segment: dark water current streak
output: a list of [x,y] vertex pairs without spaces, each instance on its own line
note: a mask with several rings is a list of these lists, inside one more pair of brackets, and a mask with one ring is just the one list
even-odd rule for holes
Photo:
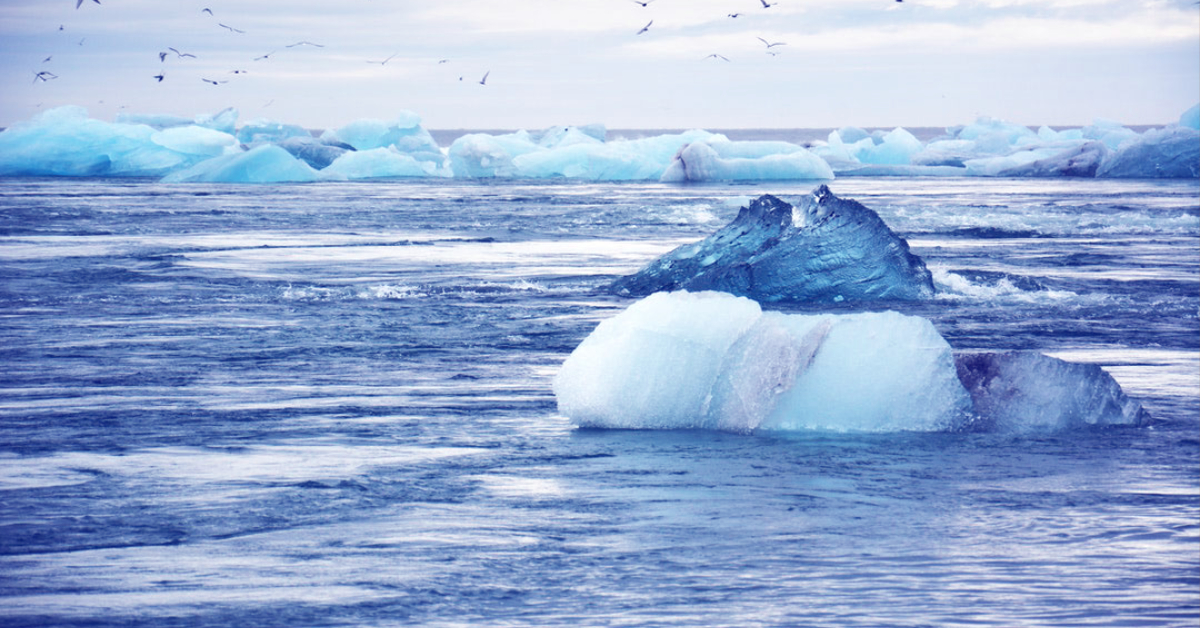
[[601,286],[681,242],[704,237],[759,193],[801,196],[810,184],[671,186],[648,184],[385,182],[291,186],[168,186],[142,181],[28,179],[0,181],[0,624],[7,626],[631,625],[1038,626],[1196,625],[1200,610],[1200,190],[1195,182],[845,179],[830,187],[877,210],[931,266],[942,293],[932,304],[886,306],[929,317],[957,349],[1033,349],[1103,365],[1161,421],[1155,428],[1041,436],[654,433],[577,431],[556,415],[549,383],[559,363],[595,325],[628,303],[602,293]]

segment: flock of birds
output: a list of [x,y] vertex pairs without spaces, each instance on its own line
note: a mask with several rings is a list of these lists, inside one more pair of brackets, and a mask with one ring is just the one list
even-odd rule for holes
[[[164,63],[173,55],[175,60],[196,59],[197,55],[181,51],[173,47],[168,47],[166,51],[160,51],[158,55],[160,63]],[[766,53],[775,57],[779,52],[773,49],[788,44],[780,41],[773,42],[758,36],[758,39],[766,48]],[[34,73],[34,83],[58,79],[57,75],[47,70],[41,70]],[[299,41],[283,47],[288,49],[306,46],[324,49],[324,45],[306,41]],[[217,26],[226,30],[233,34],[245,34],[246,31],[222,22],[217,22]],[[230,79],[201,77],[204,83],[216,86],[228,83]],[[397,57],[400,53],[395,53],[381,60],[368,60],[365,62],[384,66]],[[256,62],[268,60],[281,50],[277,49],[251,59]],[[648,33],[654,23],[653,18],[634,33],[639,36]],[[714,52],[702,58],[730,62],[729,57]],[[779,1],[758,0],[763,10],[777,6]],[[657,0],[629,0],[645,9]],[[160,83],[166,79],[166,71],[160,71],[151,78]],[[490,70],[483,74],[477,84],[486,86]],[[216,17],[212,9],[206,7],[199,12],[213,18]],[[727,14],[729,19],[737,19],[746,13],[735,12]],[[247,74],[246,70],[237,69],[227,72],[234,75]],[[76,0],[77,11],[87,0]],[[44,58],[43,63],[49,63],[53,55]],[[449,59],[440,59],[437,64],[446,64]],[[100,6],[100,0],[90,0]],[[84,40],[80,39],[79,45],[83,46]],[[900,4],[904,0],[893,0]],[[463,77],[459,76],[458,80],[463,82]],[[59,30],[65,30],[62,25]]]

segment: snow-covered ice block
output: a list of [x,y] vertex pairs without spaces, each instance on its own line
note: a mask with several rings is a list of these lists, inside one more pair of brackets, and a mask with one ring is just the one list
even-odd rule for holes
[[927,320],[891,312],[810,316],[763,313],[755,301],[717,292],[655,293],[600,324],[565,361],[553,384],[560,412],[579,426],[636,429],[715,429],[742,432],[761,430],[930,431],[955,429],[969,418],[970,398],[958,380],[951,348]]
[[1065,150],[1059,153],[999,171],[999,176],[1012,177],[1094,177],[1100,165],[1110,152],[1103,142],[1093,140]]
[[827,180],[835,177],[827,162],[800,146],[788,144],[783,148],[773,145],[786,144],[781,142],[770,142],[775,152],[764,151],[753,142],[708,141],[691,143],[681,148],[659,179],[666,182],[796,180]]
[[448,151],[450,166],[455,176],[473,178],[514,177],[517,171],[513,163],[514,157],[538,150],[538,146],[525,131],[515,133],[498,135],[482,134],[470,134],[459,137],[451,145]]
[[1097,170],[1096,177],[1127,178],[1200,178],[1200,131],[1185,126],[1171,126],[1166,128],[1149,130],[1134,140],[1123,144],[1120,150],[1108,156]]
[[1016,351],[995,353],[961,353],[956,358],[959,379],[970,393],[979,424],[973,427],[985,431],[1023,433],[1060,431],[1092,426],[1129,425],[1144,425],[1149,419],[1149,415],[1138,402],[1127,397],[1113,378],[1097,365],[1072,363],[1034,352]]
[[295,158],[285,150],[272,144],[265,144],[244,152],[219,156],[199,163],[187,169],[171,173],[163,178],[163,182],[199,182],[254,183],[309,182],[318,180],[318,173],[305,163]]
[[767,194],[741,209],[736,219],[703,241],[682,246],[652,262],[637,273],[614,281],[611,288],[617,295],[642,296],[658,291],[687,290],[717,290],[750,297],[763,302],[829,302],[891,299],[910,300],[929,298],[934,293],[931,275],[921,260],[909,252],[907,243],[893,233],[876,213],[852,200],[839,199],[823,184],[795,206]]
[[443,158],[441,150],[429,132],[420,125],[420,116],[410,111],[402,111],[394,120],[360,119],[337,129],[324,131],[321,139],[327,142],[336,141],[345,143],[357,150],[361,151],[384,147],[393,147],[400,152],[408,154],[419,161],[429,161],[440,165]]
[[239,114],[237,109],[231,107],[223,110],[215,114],[203,114],[195,116],[193,124],[232,135],[236,135],[236,125]]

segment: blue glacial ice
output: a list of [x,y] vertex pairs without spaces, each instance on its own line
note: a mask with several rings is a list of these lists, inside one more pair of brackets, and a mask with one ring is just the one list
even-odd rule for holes
[[[634,139],[610,138],[602,125],[549,127],[543,131],[464,135],[445,148],[438,145],[415,112],[403,111],[391,119],[361,119],[323,133],[319,138],[299,125],[261,119],[239,124],[237,109],[188,118],[162,114],[122,114],[112,123],[89,118],[83,108],[55,108],[0,132],[0,175],[101,176],[166,177],[189,169],[205,158],[224,159],[228,153],[276,145],[318,172],[316,180],[383,177],[550,178],[596,181],[723,181],[828,180],[838,176],[1064,176],[1197,178],[1195,134],[1200,123],[1199,105],[1181,114],[1178,123],[1140,133],[1112,121],[1098,120],[1086,127],[1070,129],[1031,128],[990,118],[947,129],[945,135],[924,143],[903,127],[884,132],[845,127],[829,133],[827,140],[804,145],[781,141],[737,141],[701,129]],[[330,172],[324,172],[347,153],[377,151],[366,157],[351,157]],[[254,172],[229,170],[210,163],[207,171],[232,176]],[[261,182],[254,179],[230,179],[225,182]],[[304,172],[295,181],[315,180]],[[171,176],[172,181],[194,179],[190,176]],[[414,159],[418,168],[396,155]]]
[[911,254],[905,241],[894,234],[874,211],[852,200],[838,198],[823,184],[794,206],[767,194],[744,206],[734,220],[705,240],[682,246],[657,259],[638,272],[613,282],[610,290],[622,296],[644,296],[655,292],[681,290],[717,290],[768,302],[824,302],[925,299],[934,295],[931,275],[919,258]]
[[971,395],[979,424],[976,429],[1023,433],[1060,431],[1088,427],[1118,425],[1142,425],[1148,423],[1149,415],[1138,402],[1126,396],[1113,378],[1096,365],[1072,363],[1038,353],[1026,351],[984,353],[962,353],[956,356],[958,376]]
[[802,315],[765,312],[752,300],[718,292],[656,292],[602,323],[566,358],[553,383],[559,412],[579,427],[627,429],[710,429],[737,432],[801,431],[878,432],[913,431],[986,431],[1017,434],[1050,433],[1093,426],[1143,425],[1148,417],[1137,402],[1126,397],[1110,376],[1097,367],[1070,363],[1029,352],[957,355],[927,319],[890,312]]
[[280,147],[272,144],[265,144],[247,151],[228,154],[206,160],[186,169],[173,172],[164,177],[163,181],[168,183],[191,182],[250,182],[259,183],[314,182],[320,178],[318,172]]

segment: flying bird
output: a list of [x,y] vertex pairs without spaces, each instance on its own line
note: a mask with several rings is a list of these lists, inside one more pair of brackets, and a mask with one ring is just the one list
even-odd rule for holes
[[214,15],[211,9],[209,8],[205,8],[200,11],[203,13],[207,13],[211,16]]
[[731,13],[727,15],[731,18],[736,18],[743,14],[739,13]]
[[727,62],[731,61],[728,58],[722,55],[713,53],[703,58],[706,59],[713,58],[722,60]]
[[160,72],[160,73],[152,77],[155,79],[159,82],[161,83],[165,77],[165,72]]
[[768,3],[767,0],[760,0],[761,3],[764,9],[769,8],[779,3],[775,2],[777,3]]
[[654,2],[654,0],[630,0],[633,2],[642,6],[642,7],[646,7],[652,2]]
[[396,53],[381,61],[373,61],[369,60],[366,62],[370,63],[384,65],[392,59],[397,56],[398,53]]
[[[198,58],[194,55],[189,53],[183,53],[172,47],[168,47],[168,50],[175,53],[178,58],[183,58],[187,57],[194,58]],[[161,55],[166,53],[160,53]]]
[[202,80],[206,83],[214,85],[214,86],[227,83],[229,82],[227,80],[219,81],[202,78]]
[[58,78],[57,75],[47,71],[42,71],[35,74],[34,83],[35,83],[39,80],[45,82],[49,80]]
[[266,59],[269,59],[269,57],[277,52],[278,51],[273,51],[260,56],[253,59],[255,61]]
[[449,59],[440,59],[438,62],[438,64],[442,64],[450,62],[449,61]]
[[653,20],[652,20],[639,30],[639,31],[635,34],[640,35],[648,31],[653,22]]
[[305,45],[322,48],[325,46],[306,41],[301,41],[296,43],[284,46],[288,48]]
[[244,74],[248,73],[248,71],[238,69],[240,70],[232,70],[228,73],[235,74]]
[[486,83],[487,79],[490,74],[490,70],[486,72],[485,73],[482,78],[479,82],[480,85],[486,85]]
[[234,33],[243,34],[245,33],[245,31],[226,25],[222,23],[218,23],[219,26],[229,30]]
[[52,54],[51,56],[47,56],[43,61],[42,63],[45,63],[51,61],[52,57]]
[[761,37],[756,37],[765,44],[768,49],[773,48],[771,47],[786,45],[786,42],[777,42],[771,43]]
[[[82,4],[83,4],[84,0],[76,0],[76,9],[79,9]],[[100,3],[101,5],[100,0],[93,0],[93,2],[99,5]]]

